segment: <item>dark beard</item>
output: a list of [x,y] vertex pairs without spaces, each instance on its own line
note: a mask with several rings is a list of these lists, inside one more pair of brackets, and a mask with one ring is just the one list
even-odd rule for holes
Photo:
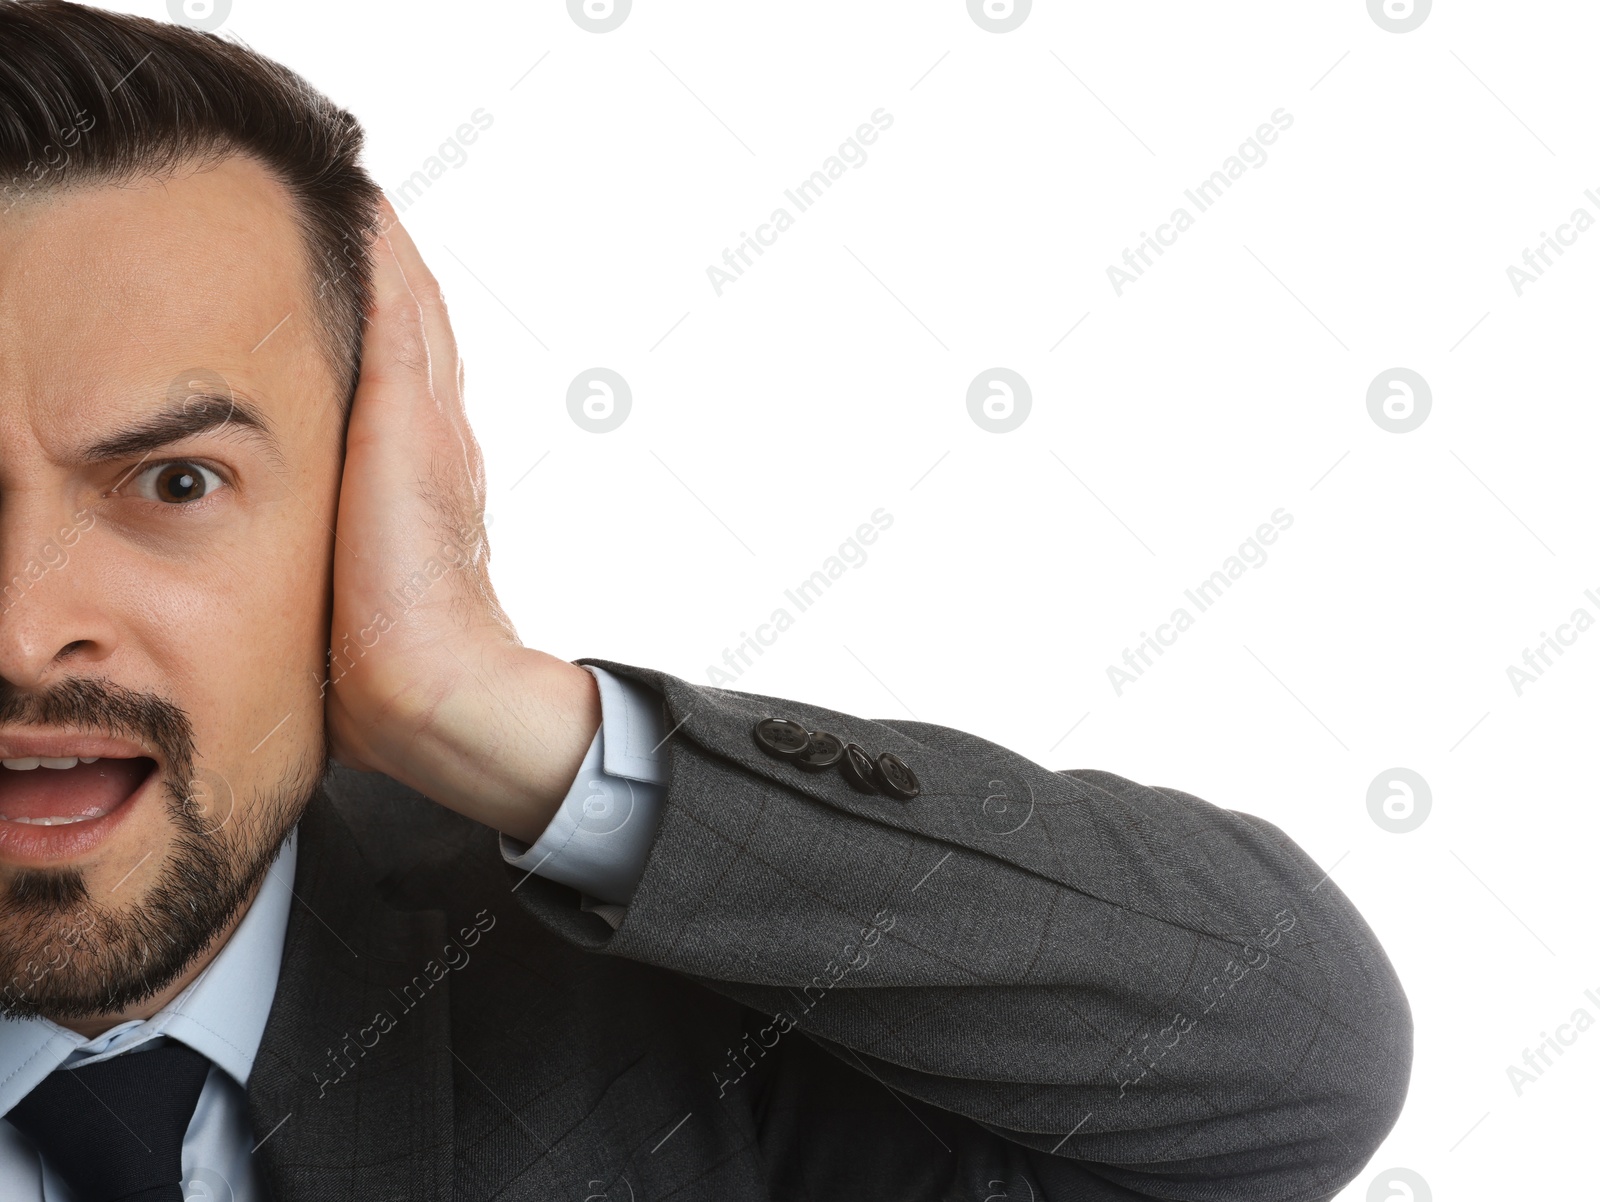
[[24,694],[0,684],[0,724],[66,727],[139,739],[158,750],[166,767],[162,783],[169,818],[178,834],[155,883],[132,907],[117,907],[92,897],[78,868],[19,871],[0,895],[0,1015],[12,1017],[86,1018],[122,1011],[150,999],[181,976],[254,896],[284,841],[317,791],[329,767],[322,742],[277,784],[245,802],[208,768],[196,780],[192,726],[183,710],[166,700],[94,679],[75,679],[42,694]]

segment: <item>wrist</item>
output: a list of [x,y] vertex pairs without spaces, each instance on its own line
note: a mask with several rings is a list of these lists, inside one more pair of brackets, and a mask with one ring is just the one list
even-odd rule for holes
[[578,665],[514,644],[504,643],[451,653],[460,669],[447,689],[411,722],[396,722],[394,730],[409,733],[392,757],[396,768],[387,773],[436,801],[484,825],[531,844],[542,834],[566,797],[601,722],[598,686],[590,673]]

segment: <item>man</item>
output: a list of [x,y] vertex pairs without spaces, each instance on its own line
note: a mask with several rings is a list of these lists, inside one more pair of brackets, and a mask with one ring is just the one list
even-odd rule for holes
[[1332,880],[1270,823],[1099,771],[1052,772],[970,733],[692,684],[664,672],[602,660],[563,661],[523,646],[490,586],[482,524],[484,477],[445,306],[416,248],[359,164],[358,124],[284,68],[213,36],[51,0],[0,1],[0,962],[0,1196],[18,1200],[297,1199],[1329,1199],[1360,1170],[1397,1118],[1409,1077],[1412,1023],[1404,994],[1374,935]]

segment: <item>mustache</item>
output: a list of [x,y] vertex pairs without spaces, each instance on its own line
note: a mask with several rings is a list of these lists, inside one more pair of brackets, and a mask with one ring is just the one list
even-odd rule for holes
[[71,729],[138,740],[158,752],[171,777],[188,781],[195,756],[193,724],[181,706],[156,694],[142,692],[94,677],[74,677],[38,691],[24,690],[0,678],[0,727],[40,726]]

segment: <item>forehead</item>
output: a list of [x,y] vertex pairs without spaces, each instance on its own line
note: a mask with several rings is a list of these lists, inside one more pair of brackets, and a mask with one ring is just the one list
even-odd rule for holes
[[87,414],[134,416],[149,409],[176,376],[206,368],[264,398],[278,392],[273,377],[304,370],[314,342],[303,242],[288,191],[254,160],[235,156],[203,171],[191,167],[163,180],[121,185],[90,184],[43,194],[0,216],[0,422],[8,426],[26,413],[30,426],[83,418]]

